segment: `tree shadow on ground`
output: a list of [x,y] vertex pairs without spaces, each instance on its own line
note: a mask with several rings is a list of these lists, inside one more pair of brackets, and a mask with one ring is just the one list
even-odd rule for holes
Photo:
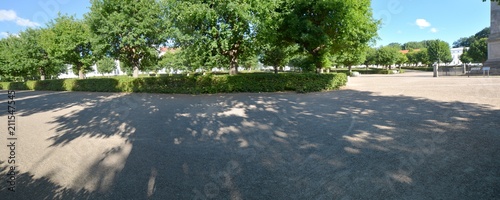
[[[64,185],[52,180],[52,173],[38,178],[29,172],[23,172],[18,178],[18,196],[45,199],[283,199],[429,199],[500,199],[500,136],[499,132],[500,111],[488,106],[458,102],[439,102],[426,99],[402,96],[380,96],[374,93],[349,90],[332,92],[303,94],[284,93],[258,94],[182,95],[86,93],[62,93],[22,100],[22,116],[27,117],[40,112],[46,112],[78,105],[83,108],[66,114],[54,116],[48,124],[55,126],[55,134],[47,138],[50,150],[38,157],[51,157],[50,152],[70,148],[78,148],[82,140],[116,138],[122,138],[125,142],[119,145],[111,144],[105,147],[106,151],[88,151],[96,156],[88,168]],[[0,193],[7,193],[5,186],[0,186]],[[4,168],[2,176],[8,172]]]

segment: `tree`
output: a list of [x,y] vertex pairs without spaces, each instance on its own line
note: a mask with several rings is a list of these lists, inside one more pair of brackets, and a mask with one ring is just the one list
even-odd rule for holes
[[358,0],[346,1],[340,0],[320,1],[298,0],[293,1],[289,0],[281,7],[288,8],[288,13],[284,15],[282,26],[277,30],[284,34],[287,41],[297,43],[303,51],[307,53],[310,62],[314,63],[318,73],[322,68],[329,65],[329,57],[335,54],[339,54],[344,50],[353,47],[357,49],[367,44],[376,36],[379,22],[373,19],[369,0]]
[[[258,66],[258,56],[256,55],[248,57],[247,58],[246,56],[244,60],[241,60],[241,66],[246,70],[255,70]],[[284,65],[283,66],[284,68]]]
[[409,64],[410,62],[410,65],[413,64],[416,66],[418,66],[419,62],[417,58],[417,55],[418,51],[411,50],[406,54],[408,61]]
[[427,48],[429,60],[431,62],[435,62],[434,69],[433,68],[434,73],[433,77],[438,77],[438,73],[439,65],[442,62],[447,62],[452,60],[451,53],[448,43],[438,40],[430,40],[432,41],[427,41]]
[[422,64],[424,65],[428,65],[432,62],[429,59],[428,50],[425,48],[421,49],[421,50],[417,52],[416,56],[417,62]]
[[440,40],[432,40],[427,42],[427,49],[430,63],[431,62],[448,62],[452,60],[450,48],[448,43]]
[[420,49],[425,48],[425,44],[422,42],[408,42],[402,45],[403,48],[401,49],[405,50]]
[[47,51],[49,56],[52,58],[60,60],[66,64],[71,64],[75,74],[78,74],[80,79],[83,79],[86,72],[92,70],[91,66],[93,65],[95,57],[94,56],[91,48],[89,27],[81,20],[74,19],[74,17],[65,15],[60,15],[48,24],[48,28],[41,33],[41,46]]
[[22,42],[21,38],[11,35],[8,37],[0,40],[0,70],[2,75],[8,79],[15,77],[21,76],[26,77],[28,73],[27,70],[22,62],[22,58],[25,56],[22,56],[23,52]]
[[399,65],[400,69],[402,66],[402,65],[408,63],[409,60],[408,59],[406,55],[407,54],[404,54],[400,52],[399,53],[397,57],[396,62],[395,64]]
[[1,62],[3,66],[4,75],[13,76],[21,76],[26,78],[24,79],[38,79],[45,80],[46,76],[56,76],[63,71],[62,64],[58,62],[58,60],[49,58],[47,51],[41,47],[40,42],[41,29],[32,29],[30,28],[21,32],[16,36],[10,36],[2,40],[3,45],[1,45],[0,50],[1,51],[0,60],[4,60]]
[[338,55],[337,62],[343,65],[348,67],[349,72],[352,72],[352,66],[362,64],[366,59],[368,46],[364,46],[364,47],[355,48],[345,49],[339,54]]
[[477,40],[473,43],[472,43],[470,48],[467,52],[467,55],[471,58],[473,62],[478,62],[483,64],[486,62],[487,58],[487,38],[484,38]]
[[462,63],[472,63],[473,61],[474,60],[470,57],[468,53],[468,48],[467,50],[464,46],[463,50],[463,54],[459,56],[461,57],[459,58]]
[[402,45],[399,43],[393,42],[395,43],[391,43],[386,46],[389,46],[395,48],[399,50],[402,50],[403,45]]
[[478,32],[474,35],[474,38],[479,39],[484,38],[488,38],[490,34],[490,27],[487,27]]
[[472,43],[474,43],[475,40],[478,40],[484,38],[488,38],[490,33],[490,29],[491,28],[487,27],[485,28],[473,35],[468,37],[463,37],[453,43],[453,47],[455,48],[460,47],[470,47]]
[[472,42],[474,38],[472,37],[463,37],[459,39],[453,43],[453,48],[464,47],[470,47],[470,45]]
[[377,60],[376,55],[377,50],[371,47],[369,47],[369,49],[368,47],[366,51],[365,55],[366,53],[366,58],[364,62],[362,63],[367,66],[365,67],[368,68],[370,64],[371,65],[377,64]]
[[41,46],[40,42],[42,39],[41,37],[43,30],[39,29],[27,29],[19,34],[23,41],[24,48],[22,48],[24,55],[19,57],[26,66],[27,69],[34,70],[33,75],[40,77],[41,80],[45,80],[47,76],[57,76],[64,71],[62,62],[56,58],[51,58],[46,50]]
[[259,60],[265,65],[268,66],[273,66],[275,74],[276,73],[278,73],[278,70],[288,64],[293,55],[297,52],[298,48],[299,47],[295,45],[293,46],[283,46],[285,45],[273,46],[272,44],[268,44],[270,45],[264,47],[262,55]]
[[114,59],[109,57],[105,57],[101,59],[97,62],[97,71],[103,75],[106,73],[110,73],[114,71],[116,68],[116,64]]
[[388,66],[390,70],[393,64],[395,64],[398,59],[400,53],[398,49],[389,46],[385,46],[378,49],[376,55],[377,59],[377,63],[386,67],[387,68]]
[[144,69],[146,65],[150,65],[155,63],[158,56],[159,45],[166,42],[169,34],[169,20],[167,20],[161,4],[155,0],[91,0],[90,12],[84,16],[89,24],[92,35],[95,52],[101,56],[108,55],[121,61],[122,65],[126,71],[133,71],[133,77],[138,77],[139,71]]
[[208,1],[188,0],[180,1],[168,0],[171,15],[175,16],[174,25],[179,29],[180,35],[176,41],[177,45],[193,53],[188,55],[193,56],[204,65],[215,67],[219,67],[218,65],[225,64],[229,65],[231,75],[237,74],[240,60],[244,60],[254,54],[255,50],[254,42],[256,41],[256,35],[258,31],[260,19],[266,15],[258,15],[274,9],[271,7],[266,7],[273,1],[264,1],[260,0],[252,1],[228,1],[222,0]]
[[284,21],[284,17],[289,11],[289,7],[280,7],[278,6],[284,2],[281,0],[271,1],[275,10],[271,12],[267,12],[266,17],[260,18],[259,26],[259,30],[257,34],[257,42],[260,48],[260,52],[259,61],[264,65],[269,66],[273,66],[275,74],[279,72],[278,71],[288,64],[294,55],[298,54],[299,46],[292,42],[286,40],[286,35],[282,32],[279,31],[279,28],[283,26]]

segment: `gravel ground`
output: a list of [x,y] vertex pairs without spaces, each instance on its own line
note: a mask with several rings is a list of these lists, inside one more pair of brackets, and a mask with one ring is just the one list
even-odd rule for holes
[[[366,75],[351,78],[348,86],[339,91],[306,94],[280,93],[196,95],[132,94],[67,92],[16,91],[16,109],[15,171],[10,170],[7,134],[7,110],[1,114],[0,161],[0,199],[343,199],[500,199],[500,77],[448,77],[432,78],[429,72],[410,72],[402,75]],[[8,191],[8,179],[11,172],[16,172],[15,192]],[[7,95],[4,90],[0,103],[7,109]]]

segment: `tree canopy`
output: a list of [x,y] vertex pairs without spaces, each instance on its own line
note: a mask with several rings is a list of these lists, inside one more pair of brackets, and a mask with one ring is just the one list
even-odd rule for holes
[[42,29],[33,29],[29,28],[21,32],[17,35],[11,35],[8,37],[0,40],[0,75],[9,79],[16,77],[23,77],[24,80],[31,79],[38,79],[45,80],[46,77],[55,77],[64,71],[62,61],[56,58],[50,57],[46,49],[42,47],[41,42],[46,39],[42,37]]
[[48,28],[41,32],[41,45],[48,53],[50,57],[61,60],[64,64],[68,64],[72,65],[75,74],[79,74],[79,78],[83,79],[86,72],[90,70],[95,61],[95,58],[92,51],[92,46],[90,42],[90,35],[89,28],[84,21],[74,19],[74,17],[65,15],[58,15],[60,16],[48,24]]
[[481,38],[483,39],[476,40],[472,43],[469,49],[466,53],[466,56],[471,57],[469,58],[473,61],[471,62],[485,63],[487,59],[487,38]]
[[427,42],[427,50],[430,62],[442,62],[447,63],[452,61],[452,58],[450,48],[448,43],[440,40],[432,40]]
[[97,71],[102,74],[114,72],[112,71],[116,69],[116,65],[115,60],[109,57],[103,57],[96,63]]
[[401,54],[398,49],[390,46],[386,46],[379,48],[376,53],[377,63],[379,64],[390,68],[391,66],[392,65],[396,63]]
[[89,24],[92,35],[95,53],[101,56],[110,56],[121,61],[123,63],[122,67],[133,70],[133,76],[138,77],[139,70],[143,70],[145,65],[155,63],[159,53],[159,46],[167,42],[170,27],[168,24],[169,20],[165,17],[166,13],[162,11],[163,6],[157,0],[91,0],[90,12],[85,15],[86,20]]
[[231,74],[238,74],[239,60],[244,60],[255,52],[256,35],[259,27],[259,23],[264,16],[261,15],[270,9],[272,1],[265,1],[261,0],[251,1],[229,1],[221,0],[209,1],[187,0],[178,1],[170,0],[166,2],[168,3],[175,27],[180,31],[176,41],[177,45],[188,51],[195,52],[189,56],[195,56],[202,66],[221,67],[219,66],[228,65]]
[[284,34],[287,41],[295,43],[308,55],[310,62],[314,64],[317,70],[329,65],[329,56],[336,54],[341,54],[343,50],[350,48],[358,49],[372,41],[377,34],[379,22],[373,19],[369,0],[359,0],[345,1],[341,0],[319,1],[300,0],[292,1],[285,1],[284,8],[288,9],[287,13],[284,17],[282,26],[277,30]]
[[463,37],[459,39],[453,43],[453,48],[464,47],[470,47],[472,43],[474,43],[475,40],[478,40],[484,38],[488,38],[490,33],[490,29],[491,28],[487,27],[485,28],[473,35],[468,37]]

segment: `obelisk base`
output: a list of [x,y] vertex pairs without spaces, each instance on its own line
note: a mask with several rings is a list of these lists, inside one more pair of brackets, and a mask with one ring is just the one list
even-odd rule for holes
[[500,75],[500,7],[497,2],[491,2],[491,6],[490,33],[488,40],[488,60],[485,62],[483,67],[490,67],[490,74],[495,75]]

